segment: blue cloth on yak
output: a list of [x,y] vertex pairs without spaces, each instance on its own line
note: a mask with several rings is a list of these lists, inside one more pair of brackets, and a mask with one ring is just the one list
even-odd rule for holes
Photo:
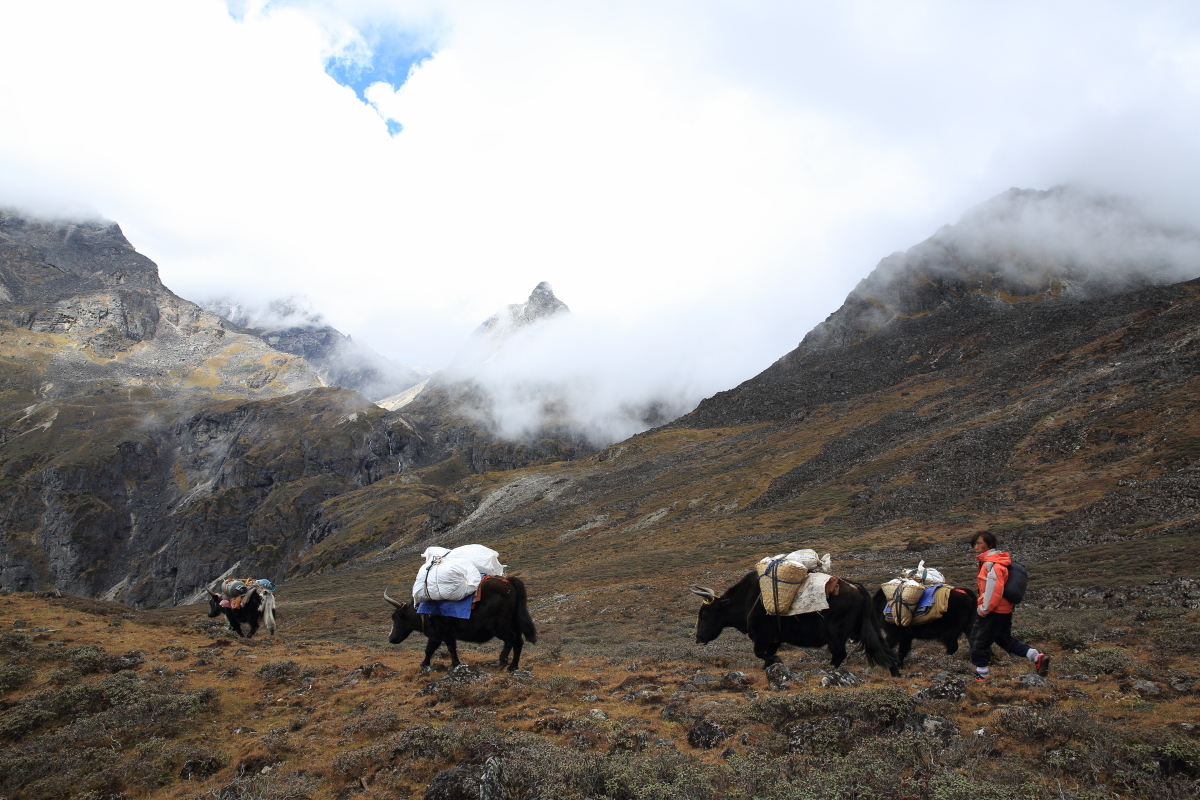
[[470,619],[474,594],[472,593],[460,600],[428,601],[421,602],[416,609],[418,614],[428,614],[465,619]]
[[916,610],[919,612],[928,609],[934,605],[935,599],[935,592],[940,585],[930,586],[925,589],[921,598],[918,602]]

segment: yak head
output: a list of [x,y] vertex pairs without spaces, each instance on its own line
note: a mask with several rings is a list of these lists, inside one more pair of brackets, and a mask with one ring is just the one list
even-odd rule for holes
[[729,621],[731,602],[727,597],[718,597],[713,589],[692,584],[690,590],[704,600],[699,610],[695,634],[697,643],[703,645],[715,640],[726,627],[732,623]]
[[383,595],[385,600],[395,608],[392,614],[392,628],[388,640],[392,644],[398,644],[404,641],[413,631],[421,628],[421,622],[411,603],[400,602],[390,598],[385,590]]
[[223,610],[220,604],[223,596],[215,592],[210,588],[206,587],[206,591],[208,596],[210,607],[207,617],[214,618],[221,615]]

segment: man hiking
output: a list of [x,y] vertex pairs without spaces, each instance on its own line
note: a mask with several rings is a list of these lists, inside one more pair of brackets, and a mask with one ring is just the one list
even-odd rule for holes
[[1012,654],[1026,658],[1034,664],[1039,676],[1047,676],[1051,658],[1049,654],[1042,653],[1018,640],[1011,633],[1014,604],[1004,597],[1004,589],[1012,562],[1009,553],[998,550],[996,537],[991,532],[983,531],[975,534],[970,541],[979,563],[979,571],[977,576],[978,594],[977,618],[969,636],[970,658],[976,669],[976,681],[982,682],[988,680],[991,646],[995,644]]

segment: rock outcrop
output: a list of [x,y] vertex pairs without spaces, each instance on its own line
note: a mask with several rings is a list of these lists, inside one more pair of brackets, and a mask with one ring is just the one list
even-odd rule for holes
[[505,433],[496,413],[497,404],[508,400],[497,397],[490,380],[482,377],[484,366],[506,347],[520,346],[519,337],[560,315],[570,313],[568,306],[556,297],[549,283],[539,282],[525,303],[511,304],[479,325],[452,366],[431,376],[419,390],[379,401],[381,406],[401,413],[419,433],[408,450],[400,455],[406,469],[418,471],[445,463],[434,478],[437,483],[459,479],[467,474],[499,470],[510,470],[532,465],[571,460],[596,452],[600,446],[572,424],[551,380],[525,386],[523,399],[534,422],[519,434]]
[[0,220],[0,469],[0,589],[54,588],[146,606],[188,597],[232,566],[279,579],[297,555],[320,540],[320,503],[396,472],[410,431],[357,393],[325,387],[305,358],[280,352],[259,338],[171,293],[159,280],[156,265],[134,251],[114,223],[35,221],[6,212]]
[[302,299],[293,297],[271,302],[263,312],[256,312],[228,299],[205,302],[203,307],[255,335],[278,351],[304,358],[317,372],[326,385],[339,386],[357,391],[372,401],[379,401],[404,391],[421,382],[425,378],[414,370],[383,356],[332,327]]

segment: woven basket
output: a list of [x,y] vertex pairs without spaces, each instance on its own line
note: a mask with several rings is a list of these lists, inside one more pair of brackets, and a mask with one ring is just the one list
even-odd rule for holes
[[914,625],[914,609],[924,593],[924,587],[908,584],[901,584],[897,581],[891,581],[880,586],[886,598],[887,606],[885,613],[885,619],[895,625],[904,626]]
[[756,567],[759,577],[760,591],[765,609],[768,614],[785,614],[789,611],[801,585],[807,577],[809,571],[805,567],[785,559],[768,559],[761,560]]

